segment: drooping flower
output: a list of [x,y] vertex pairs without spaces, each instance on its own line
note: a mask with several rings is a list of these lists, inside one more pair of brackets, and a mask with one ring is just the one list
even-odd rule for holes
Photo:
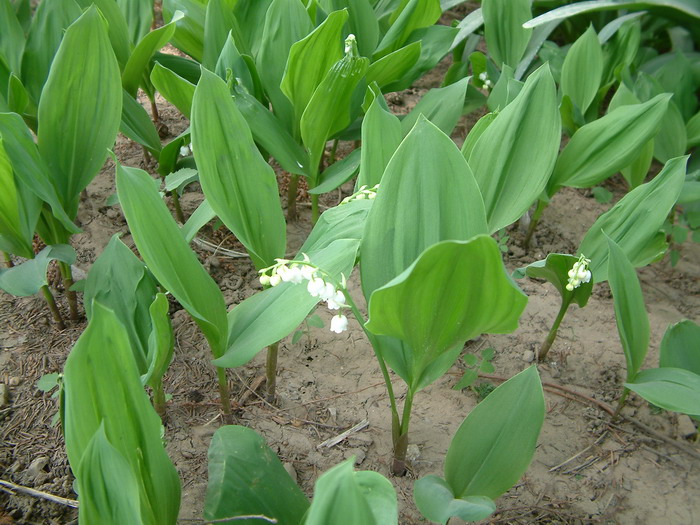
[[578,260],[568,272],[568,282],[565,288],[569,291],[572,291],[577,288],[582,284],[590,282],[592,275],[588,267],[591,261],[583,255],[581,255]]
[[345,295],[342,290],[337,290],[333,297],[327,299],[327,307],[332,310],[337,310],[346,305],[345,304]]
[[340,313],[331,318],[330,330],[335,333],[341,333],[346,330],[347,330],[348,326],[348,320],[346,316]]
[[313,277],[309,282],[307,286],[307,290],[312,297],[318,297],[324,289],[326,285],[325,281],[319,277]]

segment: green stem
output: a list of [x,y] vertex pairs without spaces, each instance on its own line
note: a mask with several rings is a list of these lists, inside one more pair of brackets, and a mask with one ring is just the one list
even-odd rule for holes
[[71,265],[61,261],[59,261],[59,266],[61,273],[65,290],[69,305],[70,315],[70,320],[75,321],[79,320],[77,297],[76,291],[70,290],[74,283],[72,273]]
[[394,455],[392,467],[392,474],[399,476],[404,475],[406,471],[406,457],[408,442],[408,433],[413,400],[413,391],[409,388],[407,392],[400,424],[398,436],[393,436],[394,451]]
[[170,192],[175,210],[177,219],[183,226],[186,222],[180,203],[178,194],[177,189]]
[[12,261],[11,257],[8,253],[3,251],[2,253],[3,255],[4,261],[6,268],[12,268],[14,265]]
[[543,200],[539,200],[536,209],[534,213],[527,231],[526,236],[523,243],[523,247],[525,251],[529,250],[531,240],[540,219],[544,211],[549,204]]
[[339,139],[335,138],[333,142],[330,152],[328,162],[328,167],[336,162],[336,155],[339,142]]
[[290,221],[296,221],[298,217],[296,203],[297,197],[298,183],[299,175],[292,174],[289,181],[287,197],[287,219]]
[[232,423],[230,396],[226,375],[226,369],[221,367],[217,367],[217,374],[219,391],[225,423],[230,424]]
[[277,371],[278,351],[279,341],[267,347],[266,370],[266,398],[269,403],[273,403],[276,395],[276,381]]
[[59,330],[65,330],[65,325],[52,293],[47,285],[43,285],[41,288],[42,295],[43,295],[47,303]]
[[624,406],[630,391],[629,389],[625,387],[618,403],[618,405],[612,417],[612,421],[615,421],[618,417],[620,415],[621,411]]
[[567,311],[572,299],[570,298],[567,300],[562,300],[562,304],[555,320],[549,332],[540,349],[537,360],[542,361],[546,358],[547,354],[555,339],[560,325]]

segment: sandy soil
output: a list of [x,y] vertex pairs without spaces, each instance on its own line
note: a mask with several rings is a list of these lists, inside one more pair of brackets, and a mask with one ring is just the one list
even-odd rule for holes
[[[612,424],[607,413],[594,403],[614,404],[621,391],[625,362],[617,334],[611,295],[607,285],[597,285],[586,309],[570,308],[547,362],[539,366],[543,382],[568,388],[594,401],[550,387],[546,393],[547,414],[535,458],[523,479],[497,502],[498,511],[487,523],[700,523],[700,473],[698,460],[661,439],[659,435],[700,452],[700,448],[683,436],[689,422],[675,414],[657,411],[633,394],[623,414],[648,426],[655,434],[624,420]],[[412,501],[412,482],[423,475],[441,472],[444,455],[454,431],[480,398],[473,390],[453,391],[464,369],[461,359],[445,376],[416,396],[410,439],[413,461],[406,477],[389,477],[391,445],[388,400],[372,351],[357,323],[351,321],[349,330],[339,336],[315,327],[295,345],[289,338],[280,344],[278,404],[267,404],[254,389],[263,373],[264,352],[246,367],[228,371],[237,423],[260,431],[310,496],[318,475],[347,457],[356,456],[358,469],[375,470],[390,478],[398,491],[401,524],[423,522]],[[72,499],[72,479],[59,429],[51,424],[58,402],[34,386],[43,373],[60,372],[71,347],[85,327],[82,321],[59,333],[51,323],[47,309],[39,297],[19,299],[0,293],[0,381],[10,389],[9,402],[0,408],[0,478]],[[212,434],[221,424],[214,373],[203,336],[180,305],[173,305],[173,323],[177,338],[175,359],[164,381],[170,395],[166,428],[167,449],[180,474],[183,488],[182,520],[201,518],[207,477],[206,453]],[[682,259],[674,269],[666,259],[640,271],[653,336],[646,366],[657,366],[659,342],[668,324],[687,318],[700,322],[700,246],[687,244],[681,247]],[[545,212],[529,254],[520,247],[523,236],[517,225],[510,228],[506,264],[511,270],[555,252],[573,253],[589,225],[612,204],[601,205],[585,190],[564,189]],[[519,283],[530,299],[517,331],[510,335],[486,336],[466,345],[466,353],[494,347],[496,376],[509,377],[528,366],[559,308],[558,294],[550,285],[526,279]],[[104,206],[106,198],[114,192],[114,167],[110,160],[89,188],[78,218],[85,233],[73,237],[80,269],[87,271],[115,232],[124,233],[123,241],[132,243],[120,208]],[[230,307],[261,289],[250,261],[202,251],[199,257],[220,285]],[[0,489],[0,523],[72,523],[78,514],[64,506]],[[443,65],[414,88],[389,99],[399,113],[405,112],[429,87],[438,86],[447,66]],[[116,147],[117,157],[126,165],[145,167],[140,149],[121,136]],[[299,246],[310,228],[308,206],[300,205],[302,219],[289,227],[290,251]],[[171,139],[187,126],[177,111],[160,100],[159,108]],[[368,418],[369,427],[332,448],[318,448],[319,443]],[[181,199],[186,213],[191,213],[203,197],[195,183]],[[475,120],[473,116],[459,123],[454,139],[461,142]],[[619,200],[624,188],[615,178],[606,184]],[[205,229],[201,235],[219,241],[227,235]],[[356,275],[349,286],[358,301],[361,295]],[[331,314],[321,307],[317,312],[328,326]],[[481,379],[479,385],[497,385],[498,379]],[[328,196],[325,205],[337,204],[337,193]],[[58,293],[60,307],[67,312],[64,296]]]

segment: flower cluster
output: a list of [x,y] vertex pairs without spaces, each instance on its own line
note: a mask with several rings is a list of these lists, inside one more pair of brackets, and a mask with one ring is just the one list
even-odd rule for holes
[[488,78],[488,74],[485,72],[483,72],[479,74],[479,80],[483,83],[481,88],[489,90],[493,88],[493,82]]
[[356,200],[372,200],[376,198],[377,194],[380,184],[377,184],[371,188],[366,185],[361,186],[359,190],[355,193],[349,196],[342,200],[340,204],[344,204]]
[[[322,270],[312,264],[307,254],[303,254],[304,261],[292,261],[284,259],[276,259],[277,263],[270,267],[260,270],[260,281],[263,286],[276,286],[283,282],[290,282],[296,284],[300,284],[307,280],[307,290],[312,297],[317,297],[321,300],[326,302],[327,307],[332,310],[339,310],[338,314],[332,318],[330,328],[334,333],[341,333],[347,329],[348,325],[347,317],[342,312],[344,308],[348,308],[344,291],[333,284]],[[340,286],[345,289],[346,283],[344,275]]]
[[569,279],[566,288],[568,291],[572,291],[577,288],[582,284],[590,282],[592,276],[590,270],[588,270],[588,265],[592,262],[583,255],[581,255],[578,260],[568,272]]

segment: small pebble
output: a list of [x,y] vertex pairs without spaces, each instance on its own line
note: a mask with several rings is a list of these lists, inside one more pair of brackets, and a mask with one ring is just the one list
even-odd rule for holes
[[19,385],[21,381],[19,377],[15,376],[11,377],[10,376],[8,383],[10,387],[14,387]]
[[411,444],[407,446],[406,459],[410,462],[414,462],[420,458],[421,454],[418,445],[414,444]]
[[533,362],[535,358],[535,352],[534,352],[530,350],[524,352],[522,357],[523,361],[527,362],[528,363]]
[[678,434],[684,438],[688,438],[696,434],[697,430],[693,422],[689,416],[684,414],[678,414]]

